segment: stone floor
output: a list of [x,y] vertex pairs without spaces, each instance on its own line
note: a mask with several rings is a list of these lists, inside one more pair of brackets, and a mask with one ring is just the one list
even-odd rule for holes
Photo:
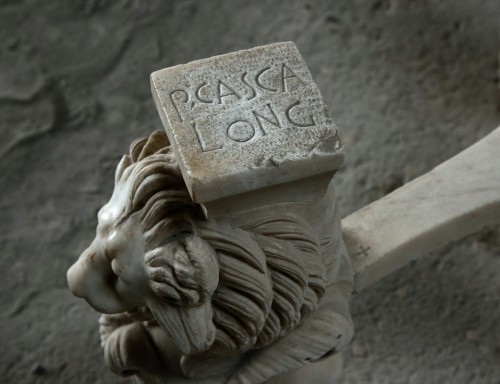
[[[107,201],[112,189],[114,167],[132,140],[161,126],[149,90],[149,74],[155,70],[201,58],[278,41],[294,40],[304,57],[345,139],[347,163],[337,175],[337,192],[345,216],[421,174],[481,138],[500,124],[499,56],[500,52],[500,0],[454,0],[222,1],[58,0],[41,2],[32,0],[0,0],[0,260],[0,355],[1,383],[124,383],[104,367],[97,330],[97,315],[82,301],[72,297],[66,286],[65,272],[93,237],[98,207]],[[352,300],[352,310],[358,334],[345,355],[345,370],[338,383],[500,384],[500,228],[487,228],[478,234],[448,246],[403,268]]]

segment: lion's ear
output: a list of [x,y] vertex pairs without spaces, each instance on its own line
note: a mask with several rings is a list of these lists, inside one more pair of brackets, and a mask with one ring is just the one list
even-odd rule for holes
[[208,243],[196,234],[181,235],[167,243],[147,253],[145,263],[150,287],[155,295],[176,306],[197,306],[209,300],[216,289],[219,281],[219,264],[216,252]]
[[186,354],[200,352],[209,348],[215,339],[215,327],[213,323],[213,313],[211,301],[212,295],[217,288],[219,275],[219,266],[217,254],[207,242],[195,234],[180,235],[163,246],[149,252],[146,256],[146,270],[153,295],[148,300],[148,306],[157,320],[182,352]]
[[212,303],[209,301],[197,306],[174,307],[158,299],[154,298],[147,303],[154,316],[168,335],[182,352],[184,354],[189,354],[201,352],[207,350],[215,340],[216,330],[212,320],[213,316]]

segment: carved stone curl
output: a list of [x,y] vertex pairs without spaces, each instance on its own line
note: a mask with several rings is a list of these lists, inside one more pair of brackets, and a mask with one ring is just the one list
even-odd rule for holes
[[147,138],[136,140],[117,166],[114,191],[110,200],[99,212],[96,238],[67,273],[71,290],[101,313],[100,332],[106,363],[113,372],[144,383],[262,383],[341,350],[352,339],[353,327],[348,308],[348,301],[352,287],[352,269],[341,238],[340,218],[331,184],[322,200],[314,202],[287,202],[250,209],[222,218],[207,220],[200,206],[192,202],[165,133],[157,130]]

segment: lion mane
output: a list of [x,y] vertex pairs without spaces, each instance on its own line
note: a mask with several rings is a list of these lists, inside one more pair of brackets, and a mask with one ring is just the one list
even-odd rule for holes
[[[184,326],[186,336],[175,340],[184,356],[233,356],[265,347],[293,330],[314,311],[324,294],[328,284],[328,260],[322,251],[327,245],[304,220],[292,213],[278,213],[259,215],[240,227],[234,227],[229,220],[206,220],[199,205],[194,203],[190,197],[166,134],[157,130],[148,137],[133,141],[128,155],[123,156],[117,167],[115,175],[115,189],[122,189],[126,196],[125,208],[116,221],[116,226],[124,222],[133,215],[139,215],[141,229],[145,238],[144,262],[149,286],[158,299],[150,303],[149,309],[157,322],[166,329],[171,336]],[[184,361],[183,373],[189,377],[197,376],[194,359]],[[178,308],[178,322],[166,321],[166,316],[172,316],[172,312],[165,312],[162,308]],[[103,345],[109,335],[105,318],[101,322]],[[206,325],[197,325],[198,320]]]

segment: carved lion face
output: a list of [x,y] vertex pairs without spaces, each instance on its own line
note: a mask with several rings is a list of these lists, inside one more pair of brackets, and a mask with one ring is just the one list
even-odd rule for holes
[[75,295],[86,299],[91,306],[101,313],[118,313],[132,310],[145,304],[144,297],[148,290],[147,278],[144,266],[144,252],[145,240],[137,221],[137,213],[120,225],[115,225],[119,215],[124,211],[121,203],[114,194],[111,200],[98,212],[98,224],[95,238],[87,249],[83,252],[78,260],[68,271],[68,280],[70,288]]
[[111,314],[134,310],[141,307],[148,308],[180,350],[186,353],[206,350],[216,338],[210,299],[218,284],[219,268],[214,250],[196,234],[192,220],[194,208],[183,183],[173,155],[165,144],[166,138],[164,133],[157,132],[150,136],[149,140],[132,146],[131,155],[123,158],[117,169],[114,192],[108,203],[99,211],[96,237],[68,272],[68,283],[74,294],[87,300],[90,305],[100,312]]
[[149,308],[169,336],[184,353],[207,349],[213,341],[215,336],[210,299],[217,286],[218,280],[218,266],[213,250],[198,237],[188,233],[177,234],[158,247],[148,250],[146,246],[147,239],[140,226],[140,212],[132,214],[124,223],[117,224],[118,215],[123,212],[114,194],[111,200],[99,211],[96,237],[68,272],[68,282],[74,294],[87,300],[90,305],[100,312],[113,314],[134,310],[141,307]]

